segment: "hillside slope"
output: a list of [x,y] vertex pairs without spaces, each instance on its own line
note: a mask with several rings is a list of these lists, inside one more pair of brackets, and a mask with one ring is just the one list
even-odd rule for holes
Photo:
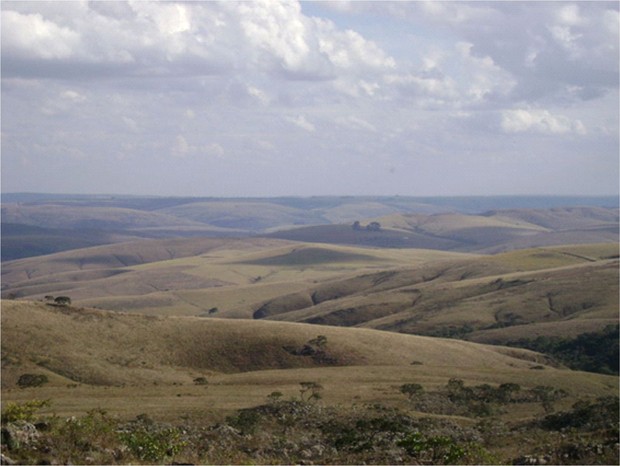
[[[23,301],[2,301],[2,320],[3,386],[13,386],[18,375],[29,370],[44,370],[58,379],[98,385],[141,384],[153,382],[170,383],[177,381],[182,372],[231,373],[324,366],[408,366],[414,359],[427,366],[508,370],[525,369],[544,361],[540,355],[524,350],[516,350],[459,341],[398,334],[367,329],[349,329],[276,322],[182,317],[159,318]],[[294,353],[319,334],[326,336],[325,352],[319,357]]]
[[367,272],[440,260],[469,257],[465,254],[418,250],[390,250],[355,248],[340,246],[295,243],[281,240],[260,238],[234,239],[201,238],[196,239],[148,240],[72,251],[4,263],[2,273],[2,296],[7,297],[29,297],[41,299],[47,295],[64,295],[83,305],[94,306],[116,310],[136,310],[141,312],[198,315],[207,312],[215,307],[228,317],[251,317],[253,305],[267,299],[307,287],[309,283]]
[[[617,245],[592,245],[584,246],[542,248],[454,261],[425,264],[412,268],[366,274],[315,286],[270,300],[255,309],[254,317],[318,324],[367,327],[398,332],[467,338],[469,334],[477,340],[498,343],[544,335],[572,335],[603,328],[618,321],[618,259],[608,258],[616,255]],[[486,339],[485,332],[491,332],[495,337]]]

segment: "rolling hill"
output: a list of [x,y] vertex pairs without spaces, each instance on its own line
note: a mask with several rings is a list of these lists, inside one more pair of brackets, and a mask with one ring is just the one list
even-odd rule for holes
[[491,255],[477,255],[419,249],[376,249],[293,242],[275,239],[202,239],[149,240],[90,248],[5,263],[2,271],[3,296],[43,300],[45,296],[67,295],[78,305],[156,315],[266,319],[346,327],[365,327],[395,332],[467,339],[474,341],[504,344],[522,339],[559,335],[574,337],[586,331],[599,331],[618,322],[618,246],[612,243],[536,248]]
[[302,244],[273,239],[225,239],[203,238],[196,239],[145,240],[115,245],[108,245],[3,263],[2,273],[3,296],[43,298],[47,295],[67,295],[80,304],[116,310],[132,310],[152,314],[201,315],[216,307],[222,316],[251,318],[253,306],[263,300],[289,293],[293,290],[307,287],[308,283],[389,268],[450,258],[468,257],[462,254],[419,250],[384,250],[353,248],[341,246]]
[[406,333],[456,337],[496,343],[501,343],[544,335],[575,336],[587,330],[599,330],[618,322],[618,272],[617,245],[601,245],[541,248],[488,256],[426,264],[418,267],[366,274],[315,286],[267,301],[255,310],[253,317],[328,325],[367,327]]
[[568,207],[547,209],[516,209],[491,211],[480,214],[446,213],[428,214],[414,214],[400,213],[366,220],[366,225],[376,220],[381,226],[381,230],[354,229],[349,225],[325,225],[304,227],[270,233],[270,237],[292,240],[396,248],[427,248],[454,251],[486,253],[495,253],[510,250],[552,245],[609,242],[618,243],[619,217],[617,209],[594,207]]
[[[460,377],[468,383],[518,383],[528,388],[543,385],[563,388],[569,396],[567,403],[584,395],[601,396],[615,392],[617,378],[551,367],[542,355],[525,350],[366,329],[326,327],[295,323],[189,317],[156,317],[20,301],[2,301],[2,374],[3,402],[36,398],[53,398],[55,412],[65,415],[82,414],[96,406],[122,416],[133,416],[146,412],[157,417],[178,419],[183,412],[218,418],[231,410],[259,404],[276,389],[294,396],[301,381],[313,380],[323,384],[326,403],[378,402],[406,406],[406,401],[396,387],[413,379],[429,388],[445,384],[449,378]],[[16,384],[23,373],[44,374],[50,382],[38,388],[17,389]],[[321,350],[303,351],[318,335],[326,337]],[[193,381],[204,376],[210,381],[207,390]]]
[[[467,197],[441,198],[328,196],[303,198],[292,197],[272,198],[188,198],[141,196],[14,194],[2,194],[2,226],[13,224],[2,236],[2,261],[117,241],[114,237],[136,238],[208,237],[243,237],[292,229],[280,237],[312,242],[329,242],[380,247],[421,248],[494,252],[500,250],[551,244],[609,241],[615,231],[617,236],[617,197]],[[380,235],[352,235],[347,228],[355,221],[367,222],[378,218],[385,226]],[[23,237],[10,231],[38,227],[36,236]],[[434,229],[438,220],[449,226],[438,233]],[[531,222],[518,220],[523,216],[530,217]],[[565,208],[572,205],[585,206],[581,208]],[[433,214],[447,214],[444,218]],[[527,212],[518,212],[517,206]],[[558,210],[549,214],[548,209]]]

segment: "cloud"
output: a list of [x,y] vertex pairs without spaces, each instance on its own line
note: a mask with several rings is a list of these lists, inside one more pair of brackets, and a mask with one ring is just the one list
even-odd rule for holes
[[299,115],[295,117],[287,117],[286,119],[293,124],[298,127],[306,131],[315,133],[316,129],[315,125],[308,121],[305,116]]
[[548,111],[543,109],[515,109],[513,110],[507,110],[502,113],[501,127],[505,132],[512,133],[533,132],[552,135],[559,134],[575,133],[579,135],[586,135],[586,128],[580,120],[576,120],[572,121],[567,117],[560,115],[554,115]]
[[[236,188],[236,194],[271,194],[291,190],[292,194],[345,193],[370,187],[378,192],[411,194],[445,188],[454,193],[484,170],[487,179],[499,179],[525,161],[517,156],[523,150],[565,163],[566,180],[553,186],[572,186],[585,169],[584,153],[596,154],[597,166],[591,170],[591,191],[613,191],[617,185],[618,117],[618,6],[611,2],[299,2],[295,1],[209,2],[116,1],[112,2],[27,2],[1,1],[2,23],[3,182],[6,189],[33,190],[110,189],[142,193],[158,188],[156,180],[166,176],[168,192],[219,195]],[[71,174],[60,188],[46,173],[56,166]],[[529,180],[513,179],[513,192],[530,190]],[[402,175],[381,178],[389,165]],[[307,183],[295,182],[302,166]],[[145,173],[145,182],[128,174]],[[19,161],[30,160],[29,172]]]
[[10,56],[26,55],[35,58],[46,60],[65,59],[75,54],[80,45],[81,38],[79,33],[68,28],[56,24],[46,19],[40,14],[21,14],[11,10],[2,12],[2,51]]
[[3,68],[11,75],[47,77],[60,75],[72,79],[107,75],[122,76],[218,75],[252,71],[297,80],[334,79],[339,72],[367,73],[372,70],[393,67],[395,61],[374,43],[352,30],[341,31],[331,21],[304,16],[298,2],[201,2],[179,3],[157,2],[130,2],[108,5],[97,2],[79,3],[70,2],[60,7],[43,8],[36,13],[37,5],[3,2],[2,30]]

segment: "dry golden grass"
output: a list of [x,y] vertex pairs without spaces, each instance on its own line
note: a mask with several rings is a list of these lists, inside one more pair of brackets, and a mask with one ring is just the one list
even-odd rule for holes
[[[546,365],[544,370],[530,370],[542,361],[541,356],[529,351],[363,329],[338,328],[279,322],[183,317],[166,318],[73,308],[56,307],[24,301],[2,301],[3,400],[52,399],[52,410],[60,415],[79,414],[98,406],[120,416],[129,417],[145,412],[162,419],[199,416],[220,419],[234,410],[262,403],[270,392],[280,391],[287,397],[299,396],[299,382],[311,380],[323,384],[325,404],[378,402],[400,406],[407,404],[397,388],[404,383],[419,382],[429,389],[444,384],[451,377],[461,378],[468,383],[519,383],[525,386],[550,385],[568,390],[573,398],[613,393],[618,379],[613,377],[555,369]],[[327,366],[308,357],[291,355],[283,346],[300,347],[318,334],[327,336],[329,355],[338,361],[339,366]],[[31,372],[49,375],[50,383],[40,388],[17,389],[15,384],[20,374]],[[203,376],[209,380],[208,387],[195,385],[192,379]]]
[[[312,283],[388,268],[418,265],[433,261],[476,256],[464,254],[425,250],[399,250],[369,249],[327,245],[315,245],[268,239],[223,240],[218,239],[148,241],[86,249],[8,263],[3,269],[4,294],[15,293],[21,297],[41,298],[46,295],[68,295],[78,304],[115,310],[133,310],[154,315],[201,315],[214,307],[231,312],[236,317],[251,317],[252,312],[261,301],[273,297],[274,290],[295,290]],[[209,302],[213,296],[217,299],[215,303]]]

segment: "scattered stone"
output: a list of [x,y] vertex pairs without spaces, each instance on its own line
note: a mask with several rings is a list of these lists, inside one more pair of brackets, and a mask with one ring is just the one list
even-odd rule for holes
[[0,464],[3,465],[15,465],[18,463],[15,461],[3,454],[0,454]]
[[9,423],[4,427],[3,426],[1,436],[3,445],[6,445],[9,450],[19,448],[33,444],[38,440],[39,434],[34,424],[22,420]]

